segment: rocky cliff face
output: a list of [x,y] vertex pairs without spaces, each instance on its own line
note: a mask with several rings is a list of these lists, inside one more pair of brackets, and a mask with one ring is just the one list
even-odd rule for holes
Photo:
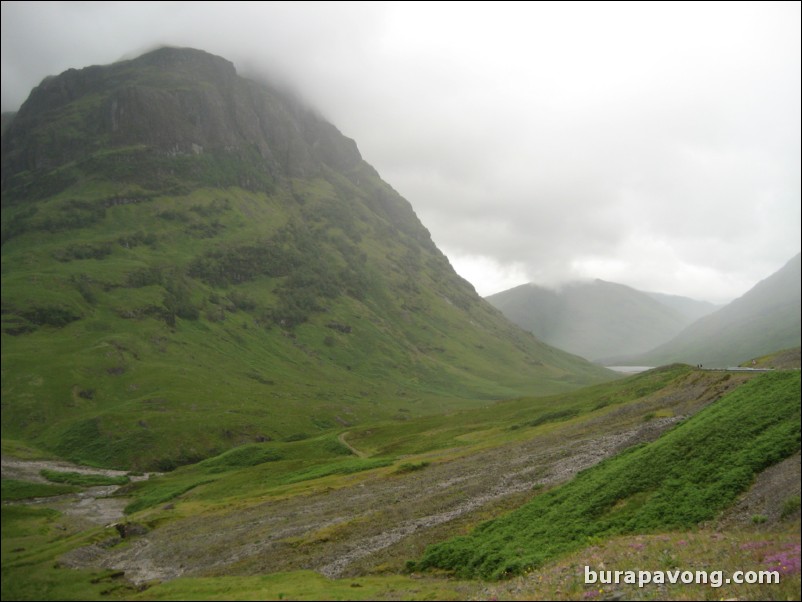
[[20,173],[45,172],[85,160],[97,151],[142,146],[165,155],[190,155],[209,154],[239,159],[258,155],[258,161],[248,160],[248,169],[258,168],[271,178],[312,176],[324,166],[339,170],[355,169],[362,161],[354,141],[345,137],[333,126],[285,94],[239,77],[229,61],[195,49],[163,48],[136,59],[111,65],[72,69],[56,77],[49,77],[34,89],[3,137],[3,190],[22,197]]

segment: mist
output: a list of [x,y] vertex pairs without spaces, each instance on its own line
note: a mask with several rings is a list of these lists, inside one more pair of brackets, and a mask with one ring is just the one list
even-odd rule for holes
[[161,44],[198,47],[233,61],[241,73],[289,88],[357,142],[364,158],[407,199],[456,269],[484,295],[530,281],[553,286],[570,280],[599,278],[645,290],[677,294],[720,303],[738,296],[781,266],[800,250],[800,5],[796,3],[470,3],[456,7],[450,3],[2,3],[2,111],[16,110],[43,77],[69,69],[130,58]]

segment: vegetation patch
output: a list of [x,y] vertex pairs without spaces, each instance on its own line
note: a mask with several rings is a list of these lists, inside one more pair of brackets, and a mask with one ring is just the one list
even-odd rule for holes
[[350,459],[335,463],[331,463],[301,471],[297,473],[290,475],[283,481],[287,484],[290,484],[332,475],[345,475],[383,467],[393,464],[394,459]]
[[295,571],[248,577],[213,577],[183,578],[157,585],[137,595],[134,599],[141,600],[234,599],[241,600],[363,600],[367,601],[382,600],[465,600],[465,591],[476,592],[474,584],[457,584],[439,579],[425,579],[393,575],[377,577],[367,576],[338,579],[330,579],[312,571]]
[[535,419],[527,423],[527,426],[533,427],[550,422],[555,422],[567,420],[576,416],[580,413],[579,409],[573,408],[545,413],[539,416]]
[[424,469],[431,464],[427,461],[422,461],[420,462],[402,463],[396,468],[394,472],[398,474],[402,474],[419,471]]
[[203,461],[199,463],[199,467],[206,468],[208,472],[222,472],[237,468],[249,467],[268,462],[275,462],[283,459],[285,457],[276,450],[267,446],[256,444],[248,444],[233,449],[218,456]]
[[130,599],[135,590],[119,571],[103,570],[78,570],[62,565],[58,558],[70,549],[95,542],[104,535],[96,530],[80,533],[74,524],[55,510],[31,506],[7,505],[2,510],[2,600],[75,600]]
[[[500,600],[791,600],[800,598],[800,555],[798,523],[795,529],[776,531],[756,530],[719,532],[705,529],[698,530],[616,537],[590,545],[544,565],[536,571],[494,584],[485,584],[483,599]],[[636,584],[585,583],[585,566],[597,573],[602,570],[625,571],[634,569],[648,571],[705,570],[709,582],[650,584],[640,587]],[[769,584],[725,583],[735,572],[746,570],[779,570],[780,583]],[[714,571],[721,571],[722,582],[714,586]]]
[[792,496],[784,500],[781,510],[780,518],[783,520],[787,519],[799,513],[800,509],[800,495],[795,495],[797,496]]
[[151,507],[168,502],[197,487],[211,481],[207,479],[185,483],[180,482],[176,483],[171,481],[158,483],[149,488],[123,509],[126,514],[130,514]]
[[540,566],[549,559],[579,547],[596,538],[622,534],[688,528],[714,517],[748,487],[757,473],[800,449],[799,373],[767,373],[736,389],[651,444],[638,446],[581,473],[569,483],[543,494],[518,510],[482,525],[471,534],[429,547],[420,561],[409,564],[414,569],[438,568],[450,570],[463,577],[499,578]]
[[3,478],[0,482],[2,485],[2,501],[11,501],[41,497],[48,497],[61,495],[71,493],[78,491],[77,487],[53,485],[42,483],[36,483],[12,479]]
[[117,485],[124,485],[130,482],[129,476],[108,476],[100,474],[90,474],[74,472],[64,472],[45,469],[39,472],[43,477],[52,482],[61,483],[82,487],[108,486]]

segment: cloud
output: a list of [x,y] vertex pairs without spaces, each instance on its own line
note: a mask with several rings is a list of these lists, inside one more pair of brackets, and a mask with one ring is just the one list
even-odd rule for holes
[[528,278],[540,282],[592,277],[717,301],[732,299],[781,266],[800,249],[800,9],[798,3],[588,3],[468,3],[457,6],[448,3],[176,3],[2,3],[2,45],[3,109],[14,108],[43,76],[72,67],[109,62],[160,43],[200,47],[234,61],[241,73],[278,79],[291,87],[358,143],[364,156],[412,205],[437,242],[483,295]]

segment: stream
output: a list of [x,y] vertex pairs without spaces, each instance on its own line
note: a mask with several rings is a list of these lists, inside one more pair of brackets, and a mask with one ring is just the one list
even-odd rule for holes
[[[34,498],[13,501],[17,504],[35,505],[54,509],[66,515],[82,519],[94,524],[105,525],[116,522],[123,517],[123,510],[128,502],[126,498],[109,497],[121,486],[106,486],[90,487],[78,492],[55,496]],[[4,455],[0,460],[2,471],[2,478],[14,479],[40,483],[51,483],[39,474],[43,470],[48,470],[108,476],[127,476],[127,471],[106,469],[82,466],[63,461],[31,460],[24,460]],[[145,480],[159,473],[147,473],[140,476],[128,476],[133,481]]]

